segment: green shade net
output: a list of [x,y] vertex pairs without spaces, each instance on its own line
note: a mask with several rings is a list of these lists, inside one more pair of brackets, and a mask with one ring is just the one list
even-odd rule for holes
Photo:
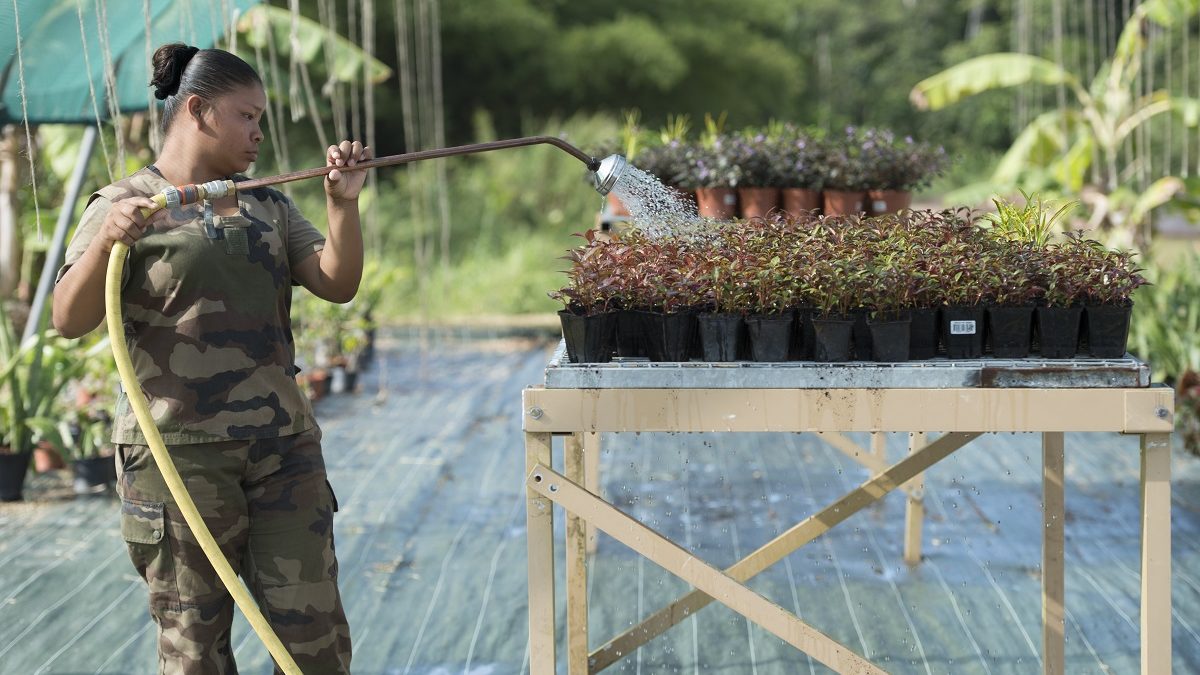
[[[106,59],[100,37],[97,0],[15,0],[0,0],[0,113],[0,123],[22,122],[16,24],[19,16],[28,118],[30,123],[91,123],[108,117],[109,107],[105,78]],[[144,111],[154,102],[147,55],[163,43],[180,41],[203,48],[217,44],[236,15],[256,4],[255,0],[110,0],[104,3],[109,54],[115,73],[117,107],[123,112]],[[146,6],[151,18],[147,36]],[[95,87],[95,106],[89,82]],[[79,12],[82,7],[82,31]]]

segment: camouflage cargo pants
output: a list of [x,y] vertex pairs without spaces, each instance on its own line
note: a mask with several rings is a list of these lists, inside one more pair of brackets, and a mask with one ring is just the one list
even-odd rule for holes
[[[339,595],[332,527],[336,501],[326,479],[318,429],[289,437],[173,446],[169,449],[182,478],[223,552],[244,580],[280,638],[305,674],[348,673],[351,654],[349,629]],[[148,584],[150,611],[158,627],[159,672],[167,674],[224,674],[237,672],[229,641],[234,605],[171,498],[148,447],[122,444],[118,449],[118,492],[121,498],[121,530],[136,569]]]

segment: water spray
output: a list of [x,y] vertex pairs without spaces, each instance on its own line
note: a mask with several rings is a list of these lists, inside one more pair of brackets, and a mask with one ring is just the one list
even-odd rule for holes
[[[137,379],[125,339],[120,294],[121,278],[130,248],[122,242],[115,242],[109,258],[105,286],[105,301],[107,329],[123,389],[168,488],[187,524],[224,585],[282,671],[287,675],[302,675],[300,670],[224,556],[187,491],[156,426],[146,398]],[[328,175],[332,170],[350,171],[397,165],[423,160],[539,144],[549,144],[564,150],[584,163],[592,174],[594,187],[605,196],[627,175],[628,164],[622,156],[614,155],[598,160],[556,137],[537,136],[414,152],[368,160],[352,166],[328,166],[246,181],[219,180],[196,185],[172,186],[152,198],[156,207],[141,209],[144,218],[162,208],[190,205],[206,199],[217,199],[237,192]]]

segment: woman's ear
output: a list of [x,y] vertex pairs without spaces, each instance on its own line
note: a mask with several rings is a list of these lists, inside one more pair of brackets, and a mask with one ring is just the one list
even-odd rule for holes
[[206,109],[206,104],[202,98],[192,93],[185,101],[185,110],[190,123],[194,124],[198,130],[203,130],[207,125],[204,116]]

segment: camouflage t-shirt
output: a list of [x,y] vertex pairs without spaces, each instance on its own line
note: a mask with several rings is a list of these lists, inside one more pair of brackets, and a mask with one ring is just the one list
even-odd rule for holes
[[[166,444],[188,444],[233,439],[288,436],[314,427],[312,407],[296,383],[290,312],[294,266],[323,247],[324,237],[281,192],[266,188],[238,193],[239,215],[216,216],[210,202],[170,209],[132,248],[121,289],[125,336],[138,378]],[[129,196],[151,196],[171,185],[151,167],[94,193],[69,246],[59,278],[82,256],[114,202]],[[123,392],[118,400],[113,443],[146,443]]]

